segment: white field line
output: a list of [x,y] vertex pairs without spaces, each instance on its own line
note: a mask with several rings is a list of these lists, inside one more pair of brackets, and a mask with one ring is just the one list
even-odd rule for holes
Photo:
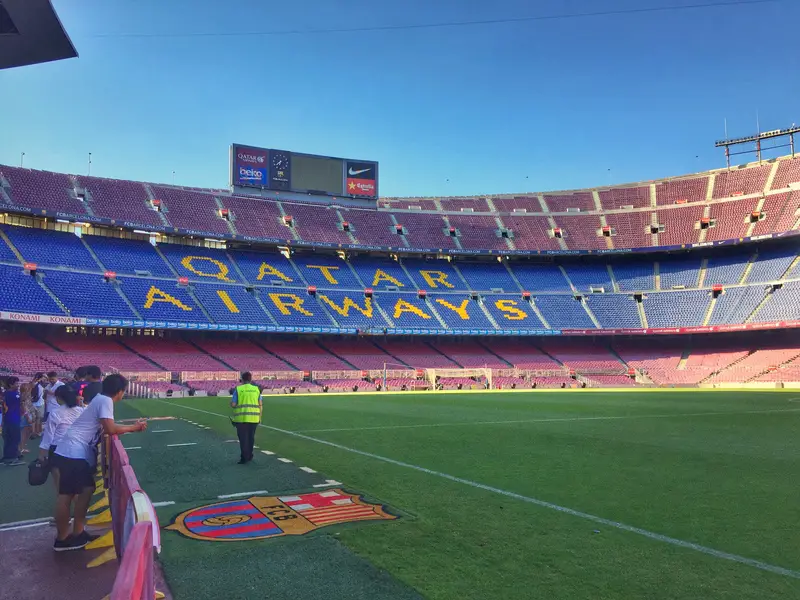
[[160,502],[155,502],[151,505],[155,508],[170,506],[175,504],[175,501],[164,501]]
[[800,402],[800,398],[791,398],[787,400],[789,401],[787,402]]
[[35,527],[49,524],[54,521],[52,517],[46,517],[44,518],[25,520],[0,524],[0,531],[14,530],[23,529],[31,527]]
[[275,453],[271,451],[265,450],[261,450],[261,453],[267,455],[274,455]]
[[327,487],[331,486],[342,485],[342,483],[335,480],[326,480],[325,483],[312,485],[314,486],[311,487],[318,488]]
[[0,532],[6,531],[10,531],[26,529],[44,526],[49,524],[49,522],[42,522],[40,523],[33,523],[25,525],[21,525],[9,527],[3,527]]
[[171,444],[167,444],[167,447],[177,447],[188,446],[192,446],[198,444],[195,442],[191,442],[193,443],[181,443]]
[[140,446],[135,446],[131,447],[123,447],[124,450],[128,451],[133,450],[137,450],[143,448]]
[[800,412],[800,409],[771,409],[767,410],[739,411],[691,413],[615,416],[576,417],[511,420],[485,421],[472,421],[380,426],[348,428],[335,428],[298,430],[297,433],[314,433],[380,430],[429,428],[459,426],[490,425],[561,422],[630,420],[647,419],[680,418],[692,417],[757,414],[785,413]]
[[290,459],[280,457],[282,458],[278,458],[277,460],[284,463],[290,463],[294,462]]
[[[696,551],[713,557],[746,565],[765,571],[793,578],[800,579],[800,571],[790,569],[693,543],[622,523],[545,501],[433,470],[424,467],[385,457],[293,431],[266,425],[259,424],[260,427],[376,460],[397,466],[427,474],[467,486],[486,491],[604,525],[668,544]],[[157,401],[183,409],[190,410],[226,419],[228,416],[159,399]]]
[[171,432],[174,430],[152,430],[151,433],[160,433]]
[[316,473],[318,472],[313,469],[312,468],[303,466],[304,467],[299,467],[299,469],[307,473]]
[[216,498],[221,499],[226,499],[256,495],[261,494],[266,494],[268,490],[258,490],[254,491],[236,493],[232,494],[220,495]]

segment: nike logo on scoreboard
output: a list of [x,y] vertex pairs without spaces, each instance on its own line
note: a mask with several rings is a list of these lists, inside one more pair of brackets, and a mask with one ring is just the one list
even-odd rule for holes
[[348,174],[352,177],[368,172],[372,170],[371,167],[365,169],[355,170],[351,167],[348,172]]

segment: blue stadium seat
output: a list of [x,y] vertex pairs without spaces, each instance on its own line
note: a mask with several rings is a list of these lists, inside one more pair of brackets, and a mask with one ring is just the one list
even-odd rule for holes
[[567,295],[540,295],[535,297],[535,302],[544,318],[553,329],[568,329],[579,328],[594,329],[595,326],[583,307],[574,297]]
[[747,283],[764,282],[769,282],[777,280],[781,278],[787,270],[797,255],[796,250],[790,249],[775,249],[773,250],[759,251],[757,258],[747,278]]
[[471,299],[467,294],[428,294],[428,300],[442,318],[449,329],[490,329],[494,328],[485,315],[478,301]]
[[320,255],[296,255],[292,255],[292,260],[298,270],[309,284],[317,286],[318,288],[359,290],[364,288],[358,281],[346,262],[336,257]]
[[591,287],[597,288],[602,287],[608,293],[613,292],[613,287],[608,270],[605,264],[593,264],[568,265],[564,267],[570,280],[575,287],[581,291],[589,291]]
[[591,294],[586,297],[587,305],[600,323],[602,327],[607,329],[622,328],[642,328],[636,301],[630,295],[616,294]]
[[389,326],[382,316],[375,303],[375,298],[366,298],[361,291],[345,292],[329,290],[319,290],[317,294],[317,301],[325,307],[330,315],[343,327],[350,328],[357,328],[363,330],[373,328],[384,328]]
[[767,286],[757,286],[727,288],[717,299],[709,324],[711,325],[743,323],[756,308],[766,294]]
[[667,259],[658,260],[659,265],[660,281],[662,290],[667,290],[672,289],[677,286],[682,286],[686,288],[695,288],[697,285],[701,263],[701,259],[697,258],[671,258]]
[[0,239],[0,262],[6,262],[15,264],[19,264],[19,261],[16,256],[11,249],[6,243],[5,240]]
[[73,273],[60,271],[47,271],[44,275],[44,282],[47,286],[67,308],[72,316],[85,317],[100,317],[134,319],[135,315],[113,285],[106,282],[102,275],[96,274]]
[[646,291],[655,289],[654,278],[654,266],[653,261],[648,261],[644,262],[619,262],[612,265],[613,272],[620,291]]
[[403,263],[415,283],[420,289],[442,291],[469,291],[467,285],[447,261],[441,260],[433,260],[429,261],[417,259],[404,259]]
[[788,282],[783,284],[782,288],[774,291],[771,296],[755,316],[752,322],[800,320],[800,282]]
[[523,289],[531,292],[554,291],[569,292],[571,289],[558,266],[546,264],[538,265],[519,264],[513,266],[513,270]]
[[212,282],[216,281],[225,283],[236,282],[241,282],[241,278],[228,258],[226,252],[222,250],[173,244],[159,244],[158,248],[175,269],[179,276],[186,277],[193,281]]
[[698,326],[702,324],[711,296],[710,292],[703,290],[684,291],[657,293],[650,293],[644,298],[643,303],[649,326],[658,328]]
[[476,291],[486,291],[498,289],[508,293],[517,291],[521,291],[518,285],[509,273],[504,264],[494,263],[470,263],[458,262],[458,268],[471,290]]
[[60,267],[96,271],[101,271],[100,267],[78,237],[74,234],[31,228],[3,226],[3,230],[26,261],[36,262],[38,266]]
[[404,291],[415,290],[416,287],[406,274],[400,264],[394,260],[368,257],[354,259],[350,261],[352,265],[365,287],[371,287],[377,290],[395,286],[400,290]]
[[12,266],[0,265],[0,302],[0,310],[52,315],[64,315],[64,311],[60,308],[39,284],[35,278],[25,273],[21,266]]
[[121,240],[113,238],[94,236],[84,236],[83,240],[87,242],[106,268],[120,274],[133,274],[137,271],[149,272],[152,276],[174,278],[174,275],[162,258],[148,241],[136,240]]
[[302,288],[306,287],[306,283],[295,269],[291,262],[281,254],[277,252],[232,251],[231,254],[242,272],[250,283],[261,286],[268,286],[272,281],[281,282],[284,286]]
[[483,305],[496,321],[500,329],[545,329],[544,325],[536,314],[528,301],[521,298],[521,294],[485,295]]
[[259,305],[255,297],[242,286],[205,284],[198,283],[193,286],[193,291],[197,299],[203,306],[215,322],[220,323],[253,324],[272,324],[272,322]]
[[748,262],[752,254],[751,252],[730,252],[724,255],[712,257],[708,259],[704,286],[707,287],[718,284],[723,285],[734,285],[739,283],[743,275]]
[[178,286],[176,282],[148,279],[141,279],[128,277],[120,279],[122,290],[144,319],[151,320],[183,321],[202,322],[207,320],[201,309],[197,306],[185,288]]

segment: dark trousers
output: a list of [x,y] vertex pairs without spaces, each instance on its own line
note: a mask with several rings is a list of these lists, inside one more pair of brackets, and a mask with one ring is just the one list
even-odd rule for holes
[[251,461],[253,458],[253,453],[256,429],[259,423],[233,423],[235,425],[240,446],[241,458],[242,461]]
[[21,431],[19,417],[9,419],[4,416],[2,425],[3,429],[4,446],[3,455],[3,460],[14,460],[18,458],[19,454],[19,446],[21,439]]

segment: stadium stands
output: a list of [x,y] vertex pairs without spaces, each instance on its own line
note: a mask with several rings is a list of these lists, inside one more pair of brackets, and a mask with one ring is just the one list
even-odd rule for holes
[[61,232],[23,227],[14,227],[4,226],[3,230],[13,245],[19,252],[24,260],[33,262],[42,267],[80,269],[98,271],[100,267],[83,244],[80,238],[72,233]]
[[115,283],[106,282],[102,275],[64,272],[54,270],[43,273],[43,281],[67,309],[71,316],[88,317],[104,316],[110,318],[132,319],[136,317],[122,296],[118,291]]
[[0,287],[0,310],[16,311],[52,315],[64,315],[64,311],[53,299],[35,277],[25,273],[21,267],[0,265],[0,279],[3,283]]
[[151,185],[154,196],[164,204],[166,217],[173,226],[204,234],[230,234],[228,222],[221,217],[219,213],[220,208],[213,195],[180,188]]
[[[378,202],[379,211],[341,207],[341,216],[354,227],[351,232],[344,231],[337,210],[316,204],[284,200],[278,202],[223,192],[63,174],[0,166],[0,184],[12,203],[79,218],[88,214],[135,226],[175,226],[200,235],[239,235],[272,240],[297,240],[309,242],[376,245],[415,248],[523,250],[604,249],[609,241],[596,232],[602,228],[595,193],[600,202],[600,208],[604,213],[614,248],[697,243],[701,234],[699,223],[707,209],[717,225],[704,234],[707,241],[743,237],[749,229],[748,216],[758,204],[758,194],[762,194],[774,164],[768,163],[654,182],[657,220],[666,229],[656,238],[648,233],[652,209],[650,185],[623,186],[607,189],[542,194],[543,206],[537,194],[501,198],[383,199]],[[800,168],[797,160],[781,159],[762,209],[763,217],[753,228],[754,235],[791,229],[797,220],[796,192],[785,192],[789,185],[798,183]],[[707,189],[713,175],[713,202],[707,204]],[[553,235],[553,227],[564,228],[561,241]],[[508,241],[497,234],[503,227],[511,232]],[[285,225],[283,215],[293,216],[292,228]],[[406,236],[397,235],[396,223],[404,227]],[[152,208],[155,200],[161,204],[161,214]],[[454,227],[457,237],[449,236],[448,227]],[[755,197],[737,200],[742,194]],[[445,219],[437,210],[450,214]]]
[[[768,383],[800,380],[797,352],[790,344],[764,350],[741,340],[727,347],[700,336],[655,345],[650,339],[609,341],[622,360],[603,343],[560,339],[554,335],[533,339],[486,337],[485,332],[603,334],[602,329],[625,329],[735,326],[781,328],[786,320],[800,320],[800,261],[790,240],[758,240],[748,247],[688,248],[724,240],[791,232],[800,217],[800,159],[783,161],[614,188],[501,197],[381,199],[377,211],[361,206],[325,206],[281,198],[266,200],[223,192],[62,174],[0,166],[0,203],[52,211],[93,223],[76,227],[26,216],[23,222],[4,215],[0,243],[0,310],[87,321],[83,329],[125,326],[144,318],[148,328],[262,330],[325,334],[338,329],[376,336],[372,338],[245,338],[123,336],[92,345],[83,336],[41,336],[44,342],[17,333],[0,337],[0,371],[23,373],[54,368],[68,371],[87,361],[107,369],[230,372],[232,382],[240,370],[282,373],[264,383],[277,389],[348,389],[375,385],[336,372],[377,369],[488,367],[507,371],[494,382],[506,386],[621,386],[634,384],[627,369],[637,368],[641,384],[678,385],[756,381]],[[685,245],[687,252],[605,256],[545,256],[496,259],[500,250],[614,253],[628,248]],[[113,219],[125,227],[189,229],[192,241],[167,232],[154,247],[144,234],[96,227],[97,218]],[[327,250],[296,247],[283,253],[255,246],[258,238],[342,247],[338,256]],[[440,252],[376,256],[380,247],[470,252],[467,257],[446,257]],[[316,382],[288,380],[287,371],[329,372]],[[447,387],[482,385],[473,379],[448,377],[439,382]],[[405,375],[392,378],[389,387],[427,385]],[[182,391],[172,380],[152,384],[151,391]],[[482,337],[395,339],[418,333]],[[24,271],[21,262],[37,263],[34,277]],[[222,236],[240,236],[220,250]],[[226,391],[230,379],[221,377],[218,391]],[[154,210],[152,200],[160,200],[162,212]],[[71,227],[83,235],[56,230]]]
[[149,197],[143,184],[136,182],[83,176],[78,178],[78,185],[86,190],[86,199],[93,213],[98,216],[141,225],[164,225],[158,214],[149,204]]
[[711,297],[708,291],[677,291],[668,293],[645,295],[642,304],[650,327],[685,327],[702,325]]
[[284,210],[286,214],[292,217],[294,229],[301,238],[323,242],[349,244],[353,242],[344,231],[339,228],[340,220],[335,209],[329,208],[323,205],[298,203],[288,204],[284,203]]
[[550,296],[542,295],[535,297],[535,303],[551,328],[558,329],[583,328],[594,328],[596,327],[583,306],[583,302],[571,296]]
[[158,277],[174,278],[174,274],[155,249],[148,241],[138,240],[123,240],[109,237],[91,236],[83,236],[84,240],[94,252],[105,268],[120,274],[130,274],[143,273]]
[[767,164],[760,166],[755,166],[743,168],[736,168],[729,170],[721,171],[716,174],[713,192],[713,198],[722,198],[759,193],[763,191],[772,166],[771,164]]
[[292,240],[293,236],[291,229],[282,222],[280,210],[276,202],[252,198],[236,196],[219,196],[222,207],[228,209],[235,228],[240,234],[251,237],[278,240]]
[[73,183],[69,175],[58,173],[13,167],[0,165],[0,182],[4,179],[8,186],[4,186],[13,203],[30,208],[38,208],[78,215],[87,215],[84,204],[76,197]]
[[642,325],[634,299],[631,295],[613,294],[591,294],[586,297],[586,304],[593,313],[603,328],[641,328]]
[[668,180],[656,185],[656,200],[658,205],[669,205],[681,203],[700,202],[705,201],[706,197],[709,179],[708,177],[691,178]]
[[[577,193],[561,195],[549,194],[544,195],[544,200],[550,212],[564,212],[573,211],[588,212],[596,210],[595,203],[591,192],[575,192]],[[531,212],[538,212],[538,206],[532,210],[528,209]]]

